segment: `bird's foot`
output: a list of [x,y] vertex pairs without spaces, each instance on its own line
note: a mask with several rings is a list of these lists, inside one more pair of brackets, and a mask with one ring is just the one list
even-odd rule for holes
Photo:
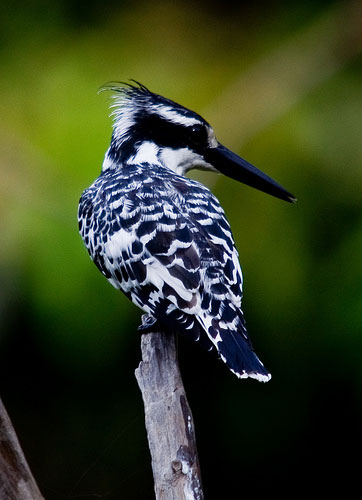
[[141,318],[142,322],[142,323],[138,328],[138,332],[139,330],[142,334],[145,333],[149,333],[157,331],[157,319],[151,315],[149,314],[143,314]]

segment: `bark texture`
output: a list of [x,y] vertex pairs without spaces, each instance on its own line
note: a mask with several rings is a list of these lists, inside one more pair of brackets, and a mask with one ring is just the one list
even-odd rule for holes
[[36,484],[18,441],[16,434],[1,399],[0,400],[0,500],[44,500]]
[[143,334],[141,341],[142,360],[135,373],[137,381],[142,393],[145,411],[145,419],[148,441],[151,454],[156,500],[204,500],[200,470],[197,452],[193,418],[187,400],[178,364],[176,343],[174,334],[158,332]]

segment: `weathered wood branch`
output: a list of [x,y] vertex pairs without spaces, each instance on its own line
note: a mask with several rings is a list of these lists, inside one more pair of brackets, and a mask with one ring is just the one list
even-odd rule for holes
[[[187,399],[178,364],[176,343],[174,333],[143,333],[141,341],[142,360],[135,372],[144,402],[146,427],[152,462],[156,500],[204,500],[192,414]],[[0,500],[44,500],[26,461],[10,419],[0,398]]]
[[157,332],[143,334],[141,341],[142,360],[135,372],[137,381],[142,393],[145,411],[145,419],[148,441],[151,454],[156,500],[203,500],[204,496],[202,490],[200,470],[197,451],[193,419],[187,400],[178,364],[175,334]]
[[34,479],[21,448],[14,429],[4,406],[0,398],[0,500],[44,500]]

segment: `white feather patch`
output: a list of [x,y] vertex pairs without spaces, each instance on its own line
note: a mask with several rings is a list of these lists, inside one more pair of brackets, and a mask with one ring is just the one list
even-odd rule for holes
[[173,123],[178,124],[185,126],[190,126],[200,124],[200,120],[196,118],[185,116],[181,114],[172,108],[164,105],[160,105],[154,108],[158,109],[157,110],[157,114],[163,117],[167,120]]
[[129,249],[135,240],[135,234],[131,232],[127,231],[123,229],[121,229],[114,233],[107,241],[104,246],[106,256],[114,260],[120,257],[122,251]]
[[154,142],[147,141],[142,143],[138,148],[136,154],[130,158],[127,162],[129,164],[137,164],[144,163],[159,164],[158,158],[157,156],[159,149]]

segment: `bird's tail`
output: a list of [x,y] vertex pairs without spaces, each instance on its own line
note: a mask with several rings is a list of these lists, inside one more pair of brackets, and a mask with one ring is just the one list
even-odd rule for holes
[[260,360],[254,351],[246,330],[243,316],[235,311],[236,315],[238,316],[238,320],[229,324],[213,319],[209,327],[206,326],[204,321],[202,322],[205,330],[209,338],[218,352],[221,358],[235,375],[239,378],[253,378],[259,381],[266,382],[270,380],[271,375]]
[[220,329],[219,334],[221,339],[216,346],[221,358],[235,375],[240,378],[245,378],[250,377],[262,382],[270,381],[271,375],[255,353],[251,345],[249,340],[245,339],[244,335],[238,331]]

